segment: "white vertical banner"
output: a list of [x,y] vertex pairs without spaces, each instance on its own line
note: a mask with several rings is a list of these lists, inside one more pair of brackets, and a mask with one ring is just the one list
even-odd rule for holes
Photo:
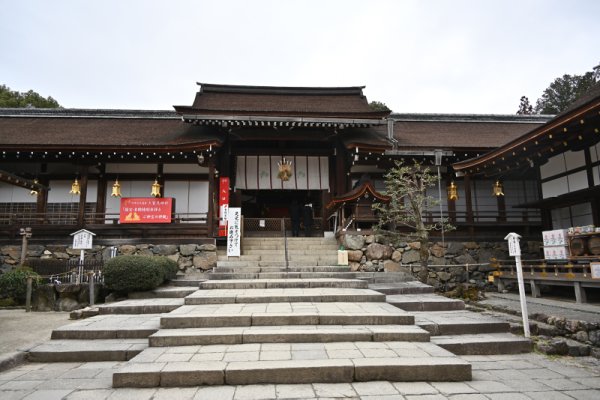
[[296,185],[296,189],[303,190],[308,189],[308,176],[307,157],[301,156],[296,156],[295,158],[296,164],[294,168],[294,174],[296,174],[296,180],[295,178]]
[[258,189],[272,189],[271,182],[271,161],[270,157],[262,157],[262,156],[258,158]]
[[240,256],[241,240],[241,208],[237,207],[232,207],[228,209],[227,220],[227,256]]

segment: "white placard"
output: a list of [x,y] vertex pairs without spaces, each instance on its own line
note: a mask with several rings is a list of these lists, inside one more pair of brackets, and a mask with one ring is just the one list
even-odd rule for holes
[[96,234],[84,229],[78,231],[71,234],[73,237],[73,242],[72,249],[92,249],[93,245],[93,237]]
[[592,279],[600,279],[600,263],[596,262],[594,263],[590,263],[590,266]]
[[241,208],[237,207],[231,207],[228,209],[227,220],[227,256],[240,256],[241,238]]
[[521,256],[521,252],[520,247],[519,240],[521,236],[513,232],[514,233],[509,233],[505,238],[505,240],[508,240],[509,255],[512,256]]

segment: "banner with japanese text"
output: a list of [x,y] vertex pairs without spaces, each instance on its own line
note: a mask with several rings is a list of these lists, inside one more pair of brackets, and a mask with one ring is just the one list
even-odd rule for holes
[[219,181],[219,221],[218,236],[221,237],[227,236],[227,219],[229,203],[229,186],[230,182],[228,177],[221,177]]
[[233,207],[228,209],[227,226],[227,256],[240,256],[241,238],[241,208],[237,207]]
[[172,203],[173,198],[121,198],[120,209],[120,215],[119,222],[123,224],[128,223],[171,223]]

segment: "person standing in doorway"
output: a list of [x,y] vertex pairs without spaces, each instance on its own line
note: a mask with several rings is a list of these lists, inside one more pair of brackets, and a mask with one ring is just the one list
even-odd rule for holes
[[303,221],[305,234],[306,238],[311,236],[311,230],[313,222],[313,207],[312,203],[308,200],[307,200],[303,208]]
[[300,228],[301,210],[300,205],[297,199],[293,199],[291,203],[289,211],[290,211],[290,215],[292,231],[292,237],[299,237]]

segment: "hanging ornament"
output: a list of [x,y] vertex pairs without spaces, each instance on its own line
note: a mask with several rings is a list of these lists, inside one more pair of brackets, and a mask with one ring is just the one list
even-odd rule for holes
[[451,181],[450,185],[447,188],[447,196],[448,200],[454,201],[459,199],[457,198],[459,198],[457,190],[457,185],[453,182],[455,181]]
[[288,160],[287,161],[284,156],[282,160],[277,163],[279,171],[277,177],[283,181],[288,181],[293,174],[292,171],[292,161]]
[[[39,195],[39,191],[34,187],[30,192],[31,197],[32,196],[36,196]],[[39,183],[38,179],[35,179],[33,180],[34,184],[38,184]]]
[[493,194],[497,197],[504,196],[502,183],[498,180],[497,179],[493,187]]
[[111,196],[114,197],[121,197],[121,186],[118,181],[118,178],[117,178],[114,183],[112,187],[112,191]]
[[161,196],[160,189],[161,185],[158,182],[156,178],[154,182],[152,185],[151,195],[154,197],[159,197]]
[[80,195],[81,192],[80,185],[77,178],[76,177],[74,181],[72,184],[71,189],[69,193],[72,194],[76,195]]

